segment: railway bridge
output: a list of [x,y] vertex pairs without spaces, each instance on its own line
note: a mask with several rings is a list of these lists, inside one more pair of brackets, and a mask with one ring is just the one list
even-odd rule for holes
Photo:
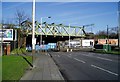
[[[35,36],[38,43],[39,41],[42,45],[43,42],[44,44],[51,43],[57,43],[57,41],[62,41],[70,39],[79,38],[84,38],[86,37],[86,33],[84,29],[85,26],[72,26],[68,25],[68,26],[61,24],[54,24],[56,23],[49,24],[45,22],[41,24],[36,21],[35,24]],[[30,43],[32,43],[32,25],[28,25],[31,27],[30,29],[27,29],[27,33],[28,35],[26,39],[27,42],[25,43],[33,45]],[[95,24],[89,24],[91,25],[87,25],[87,26],[91,26]]]

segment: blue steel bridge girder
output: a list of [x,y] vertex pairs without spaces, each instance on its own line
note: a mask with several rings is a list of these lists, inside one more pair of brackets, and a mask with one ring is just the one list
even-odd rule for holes
[[[86,37],[84,32],[84,28],[82,27],[74,26],[70,26],[70,27],[69,29],[69,26],[65,26],[61,24],[57,25],[53,23],[51,24],[47,24],[45,21],[42,25],[42,26],[41,28],[41,23],[40,25],[37,21],[36,23],[35,30],[35,34],[38,35],[42,35],[49,36],[47,35],[58,36],[63,36],[61,37],[65,36],[69,36],[70,33],[70,37],[71,36],[78,37]],[[30,34],[32,34],[32,32],[27,33]],[[68,31],[70,30],[70,32]]]

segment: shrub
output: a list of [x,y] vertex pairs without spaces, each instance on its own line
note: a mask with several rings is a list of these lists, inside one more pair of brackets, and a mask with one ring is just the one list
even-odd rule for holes
[[22,54],[22,53],[26,53],[26,48],[17,48],[11,51],[12,56],[13,55]]

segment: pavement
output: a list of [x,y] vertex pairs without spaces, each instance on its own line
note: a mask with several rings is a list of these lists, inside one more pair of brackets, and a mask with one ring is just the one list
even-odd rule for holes
[[22,76],[21,81],[24,80],[64,80],[63,76],[62,75],[59,70],[59,69],[53,60],[48,53],[41,54],[39,53],[35,55],[34,56],[34,64],[33,62],[34,68],[27,70],[25,74]]

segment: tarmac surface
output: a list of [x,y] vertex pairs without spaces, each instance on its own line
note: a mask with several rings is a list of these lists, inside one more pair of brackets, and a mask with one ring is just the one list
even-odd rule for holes
[[[53,59],[59,67],[61,72],[63,75],[65,79],[69,80],[104,80],[102,81],[106,82],[106,80],[118,80],[119,78],[119,82],[120,80],[119,76],[120,78],[119,70],[118,70],[120,66],[120,60],[119,62],[120,56],[116,55],[106,54],[95,53],[89,52],[83,52],[80,51],[76,52],[49,52]],[[93,81],[89,81],[91,82]]]
[[56,65],[53,60],[48,53],[41,54],[39,53],[35,55],[34,56],[34,60],[33,58],[34,64],[33,62],[34,67],[33,68],[26,71],[26,72],[21,79],[21,81],[24,80],[64,80],[63,76],[62,75],[59,70],[59,69]]

